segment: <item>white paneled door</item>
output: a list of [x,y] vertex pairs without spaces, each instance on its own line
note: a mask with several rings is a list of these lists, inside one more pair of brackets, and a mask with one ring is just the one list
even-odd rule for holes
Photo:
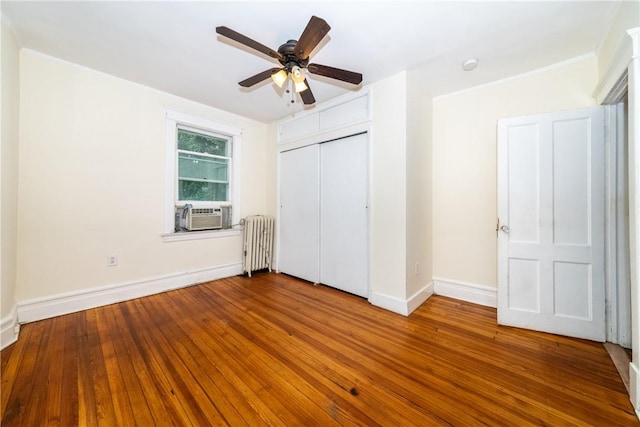
[[280,202],[278,270],[283,272],[315,283],[319,283],[319,187],[319,145],[311,145],[305,147],[289,151],[282,152],[280,156]]
[[361,134],[320,144],[320,210],[320,279],[321,283],[364,297],[368,297],[368,225],[367,217],[368,175],[367,134]]
[[600,341],[605,339],[604,226],[604,116],[602,106],[579,110],[499,120],[498,132],[498,322],[502,324]]

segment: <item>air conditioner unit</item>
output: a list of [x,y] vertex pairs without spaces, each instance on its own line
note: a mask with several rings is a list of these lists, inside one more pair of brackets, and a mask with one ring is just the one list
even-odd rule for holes
[[214,229],[221,229],[223,225],[222,218],[222,207],[200,208],[196,208],[189,206],[184,210],[180,216],[180,228],[186,230],[190,231]]

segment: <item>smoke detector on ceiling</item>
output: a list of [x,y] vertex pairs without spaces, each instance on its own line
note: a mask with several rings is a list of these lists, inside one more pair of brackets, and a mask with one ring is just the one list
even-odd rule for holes
[[478,60],[475,58],[469,58],[462,63],[462,67],[464,71],[470,71],[476,68],[478,64]]

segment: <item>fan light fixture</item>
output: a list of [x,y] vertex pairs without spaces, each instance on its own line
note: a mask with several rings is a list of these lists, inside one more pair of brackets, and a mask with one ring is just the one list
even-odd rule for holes
[[[304,82],[306,77],[303,69],[298,66],[293,66],[291,69],[291,78],[294,84],[295,91],[298,93],[307,90],[308,86]],[[270,75],[273,81],[278,87],[282,88],[288,77],[288,72],[284,69],[282,69]]]
[[307,85],[303,82],[298,82],[294,83],[295,91],[298,93],[302,92],[308,89]]

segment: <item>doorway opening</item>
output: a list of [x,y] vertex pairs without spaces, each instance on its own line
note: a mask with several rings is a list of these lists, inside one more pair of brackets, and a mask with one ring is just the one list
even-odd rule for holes
[[629,368],[632,356],[631,288],[630,277],[629,203],[628,164],[628,123],[629,119],[626,84],[626,78],[622,78],[617,90],[612,92],[605,102],[607,110],[608,136],[607,160],[606,221],[606,289],[607,341],[604,345],[629,392]]

